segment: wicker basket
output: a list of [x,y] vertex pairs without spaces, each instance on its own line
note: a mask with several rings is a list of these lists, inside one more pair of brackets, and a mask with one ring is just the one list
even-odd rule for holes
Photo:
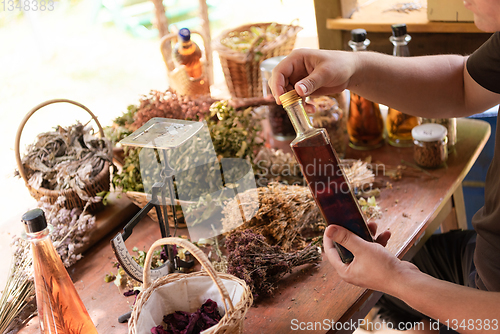
[[218,52],[221,64],[228,88],[230,93],[233,98],[237,97],[241,98],[258,97],[263,96],[260,65],[263,60],[273,57],[280,56],[286,56],[291,52],[294,46],[297,34],[302,28],[293,24],[293,21],[291,25],[285,25],[281,24],[281,35],[271,42],[254,47],[252,46],[248,52],[244,53],[231,49],[220,42],[232,32],[237,32],[248,31],[252,26],[256,26],[266,29],[271,23],[259,23],[244,25],[234,29],[226,30],[213,41],[213,48]]
[[[207,74],[209,70],[207,63],[208,56],[205,48],[205,57],[201,59],[203,67],[203,73],[201,77],[195,78],[190,77],[187,73],[183,64],[176,67],[173,61],[170,49],[164,46],[167,43],[172,43],[177,38],[177,34],[173,33],[163,37],[160,42],[160,49],[167,68],[167,74],[170,87],[179,94],[182,95],[194,96],[199,95],[210,95],[210,85]],[[201,36],[206,45],[204,35],[195,31],[191,31],[191,34],[197,34]]]
[[[96,123],[99,129],[100,138],[104,138],[104,134],[103,130],[95,115],[85,106],[75,101],[64,99],[54,99],[41,103],[30,110],[21,122],[16,135],[15,144],[15,150],[16,160],[19,172],[25,183],[32,197],[38,200],[43,197],[47,198],[50,204],[54,204],[57,200],[59,196],[65,196],[66,200],[64,206],[68,209],[79,208],[83,209],[88,202],[82,200],[74,189],[58,190],[52,190],[44,188],[35,189],[28,184],[28,179],[23,166],[19,148],[21,135],[24,127],[29,118],[38,110],[48,105],[56,103],[69,103],[80,107],[89,113],[92,118]],[[86,184],[83,190],[90,197],[94,197],[97,193],[110,190],[110,176],[109,163],[105,162],[104,167],[91,183]],[[103,207],[102,201],[90,204],[87,210],[91,212],[95,211]]]
[[[253,301],[251,291],[244,281],[239,279],[232,275],[217,273],[206,256],[201,250],[185,239],[175,238],[164,238],[155,242],[148,251],[145,262],[143,290],[137,297],[129,322],[129,334],[136,334],[149,333],[152,327],[155,327],[161,323],[164,315],[178,311],[195,312],[205,301],[206,296],[203,292],[200,296],[196,290],[206,285],[208,293],[217,292],[215,300],[219,307],[223,305],[225,313],[220,322],[202,333],[225,333],[229,334],[242,333],[245,315]],[[172,274],[159,278],[151,284],[149,283],[150,277],[150,268],[153,252],[158,247],[163,245],[175,245],[185,248],[197,259],[206,271],[184,274]],[[185,297],[179,297],[179,291],[184,291]],[[187,309],[175,309],[184,305]],[[228,291],[232,291],[232,298]]]
[[[149,201],[147,194],[142,192],[127,191],[126,195],[134,204],[140,208],[143,208]],[[186,224],[184,220],[182,209],[180,206],[182,201],[176,200],[176,215],[178,219],[178,228],[186,228]],[[169,205],[167,205],[167,212],[169,219],[169,227],[175,227],[173,223],[173,218],[171,219],[169,218],[173,216],[171,209]],[[158,218],[155,210],[150,210],[147,215],[154,221],[158,223]],[[171,204],[169,198],[166,198],[167,204]]]

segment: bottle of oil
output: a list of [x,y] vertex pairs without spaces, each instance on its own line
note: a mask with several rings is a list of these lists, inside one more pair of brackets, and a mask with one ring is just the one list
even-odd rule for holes
[[41,332],[45,334],[70,334],[77,333],[94,334],[98,333],[66,270],[49,237],[50,229],[46,222],[43,210],[35,209],[25,213],[22,217],[25,227],[25,238],[30,241],[32,253],[37,305]]
[[[389,107],[386,122],[388,140],[391,145],[399,147],[409,147],[413,145],[413,142],[411,132],[413,128],[421,123],[421,119],[414,116],[408,115],[393,108]],[[389,40],[394,44],[393,55],[395,56],[406,57],[410,56],[408,44],[411,40],[411,36],[407,34],[406,24],[396,24],[392,25],[392,35]]]
[[203,70],[201,60],[202,54],[200,49],[198,45],[191,40],[191,35],[190,30],[186,28],[181,28],[178,33],[179,37],[179,41],[174,47],[173,54],[175,59],[180,65],[184,65],[187,73],[190,77],[195,78],[199,78],[202,74]]
[[[347,126],[349,138],[349,145],[353,148],[362,150],[367,149],[371,149],[379,147],[383,144],[384,124],[380,109],[378,104],[368,100],[352,92],[350,94],[350,105]],[[355,29],[351,31],[351,39],[348,44],[355,52],[360,51],[365,51],[370,42],[366,37],[366,30],[362,29]]]
[[[313,127],[303,105],[302,100],[294,89],[280,96],[280,100],[288,115],[295,129],[297,136],[290,145],[321,213],[328,225],[333,224],[342,226],[368,241],[373,240],[361,211],[341,166],[337,155],[330,142],[328,134],[325,129]],[[340,245],[335,245],[343,262],[352,262],[353,254]]]

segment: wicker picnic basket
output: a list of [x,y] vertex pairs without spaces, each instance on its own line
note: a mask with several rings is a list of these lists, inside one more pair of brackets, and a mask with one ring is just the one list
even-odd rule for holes
[[220,34],[213,42],[213,47],[218,53],[228,89],[232,97],[246,98],[263,96],[260,65],[263,60],[273,57],[280,56],[286,56],[291,52],[294,46],[297,34],[302,28],[296,25],[277,24],[281,29],[281,33],[277,38],[270,42],[251,46],[248,51],[243,53],[232,49],[222,44],[222,40],[232,34],[230,33],[248,31],[252,27],[260,27],[264,29],[273,23],[257,23],[244,25],[234,29],[227,30]]
[[[18,128],[15,140],[15,155],[19,173],[24,180],[27,187],[32,197],[38,200],[44,196],[50,204],[54,204],[60,195],[66,198],[64,205],[67,209],[79,208],[83,209],[88,202],[80,198],[78,194],[74,189],[56,190],[52,190],[41,187],[37,189],[29,185],[27,176],[23,166],[20,154],[20,139],[25,125],[31,116],[40,109],[51,104],[60,103],[69,103],[77,106],[87,111],[98,126],[100,138],[104,138],[104,132],[96,116],[85,106],[77,102],[66,99],[52,99],[44,102],[36,106],[27,113]],[[106,161],[102,170],[91,182],[86,184],[83,190],[89,197],[94,197],[97,193],[110,190],[110,163]],[[103,207],[102,201],[90,204],[87,208],[88,211],[93,212]]]
[[[209,59],[207,52],[207,48],[205,48],[205,55],[201,60],[203,68],[203,74],[198,78],[192,78],[187,73],[184,65],[180,65],[176,66],[175,62],[172,59],[171,49],[166,47],[166,44],[175,41],[178,36],[176,33],[172,33],[163,37],[160,42],[160,48],[167,70],[167,74],[170,87],[178,93],[178,94],[191,96],[202,95],[210,95],[210,83],[208,77],[208,71],[210,71],[210,64],[207,64],[207,59]],[[195,31],[191,31],[191,34],[196,34],[202,37],[204,44],[206,44],[205,37],[200,33]]]
[[[226,311],[218,324],[201,333],[225,333],[229,334],[242,333],[245,315],[252,304],[253,298],[250,290],[244,281],[228,274],[217,273],[204,253],[190,242],[180,238],[164,238],[157,241],[152,245],[147,254],[144,267],[144,278],[143,289],[137,298],[129,322],[129,334],[136,334],[149,333],[151,329],[162,323],[163,316],[177,311],[194,312],[209,298],[217,302],[220,311]],[[175,273],[159,278],[150,285],[150,266],[154,250],[163,245],[176,245],[189,251],[200,263],[204,267],[203,271],[186,274]]]

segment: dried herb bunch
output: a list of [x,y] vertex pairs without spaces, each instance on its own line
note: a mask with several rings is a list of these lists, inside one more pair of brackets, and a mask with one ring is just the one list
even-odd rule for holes
[[225,245],[228,252],[228,273],[232,274],[242,279],[250,286],[254,299],[271,294],[276,287],[277,282],[285,275],[292,272],[292,269],[298,266],[306,264],[316,263],[321,260],[321,253],[318,247],[310,245],[301,250],[295,252],[287,253],[279,246],[272,246],[267,243],[262,235],[254,233],[250,230],[243,231],[235,231],[226,238]]
[[94,200],[83,190],[85,185],[91,182],[102,170],[106,161],[111,162],[111,145],[108,140],[104,138],[100,139],[93,135],[92,128],[89,124],[83,125],[79,123],[65,128],[60,126],[54,131],[39,134],[35,143],[28,146],[26,155],[22,158],[22,164],[27,176],[29,185],[36,189],[43,188],[54,190],[74,189],[83,201]]
[[[224,216],[222,222],[224,231],[230,231],[236,228],[240,231],[250,229],[255,233],[264,236],[269,244],[281,247],[285,252],[295,248],[303,248],[306,244],[304,236],[311,231],[318,232],[323,231],[326,225],[308,187],[300,186],[290,186],[277,183],[271,183],[266,187],[257,188],[258,200],[255,196],[255,191],[251,190],[238,195],[240,203],[236,200],[228,202],[223,211]],[[246,218],[258,210],[253,218],[238,227],[237,222],[241,221],[240,207]]]
[[[35,293],[32,269],[32,260],[29,242],[15,235],[12,242],[13,249],[11,272],[0,299],[0,333],[5,333],[12,329],[20,327],[36,313]],[[77,208],[70,210],[63,207],[64,197],[60,196],[54,205],[50,205],[43,196],[37,204],[45,211],[47,222],[54,227],[50,237],[65,266],[69,267],[81,259],[80,249],[89,242],[89,236],[95,225],[95,217]]]

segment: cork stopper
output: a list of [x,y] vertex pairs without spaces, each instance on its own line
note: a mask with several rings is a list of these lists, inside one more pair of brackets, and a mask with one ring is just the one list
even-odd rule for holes
[[41,231],[47,228],[47,224],[43,209],[38,208],[29,211],[24,214],[21,219],[25,225],[25,229],[26,233],[36,233]]
[[295,90],[292,90],[288,92],[279,96],[279,98],[282,104],[283,108],[285,108],[290,105],[296,102],[301,100],[301,98],[297,93]]

